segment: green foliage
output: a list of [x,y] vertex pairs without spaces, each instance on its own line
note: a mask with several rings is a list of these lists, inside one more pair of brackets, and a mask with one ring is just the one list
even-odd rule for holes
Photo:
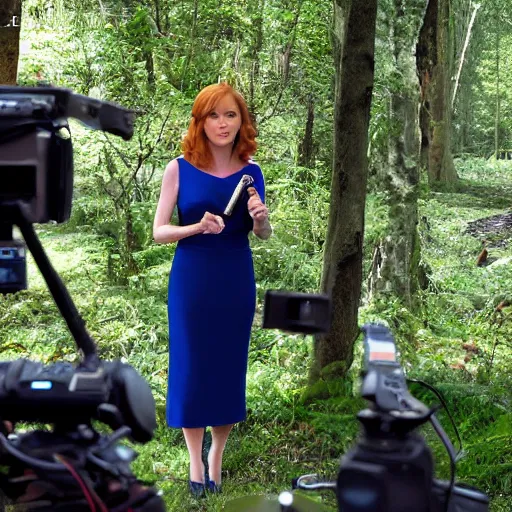
[[[20,63],[20,83],[35,84],[38,70],[53,83],[130,106],[137,111],[136,136],[128,144],[73,125],[76,177],[72,220],[65,226],[39,226],[39,233],[52,261],[65,281],[104,358],[122,358],[137,368],[149,381],[156,399],[159,425],[155,441],[143,446],[134,467],[140,477],[162,488],[169,510],[219,510],[227,500],[250,493],[275,493],[289,487],[289,478],[312,471],[334,479],[340,456],[354,440],[359,428],[354,414],[364,406],[356,392],[363,346],[357,342],[355,362],[346,380],[337,379],[337,364],[311,389],[306,382],[313,353],[311,338],[259,330],[263,292],[269,288],[315,291],[319,289],[330,192],[330,166],[332,150],[332,61],[329,35],[332,4],[305,0],[301,2],[265,0],[156,2],[142,8],[137,2],[106,1],[100,10],[96,2],[71,0],[67,8],[55,0],[55,14],[24,28],[24,39],[30,48]],[[236,427],[226,449],[224,495],[210,498],[203,504],[192,503],[187,493],[188,459],[180,431],[165,427],[165,395],[167,376],[167,281],[175,247],[155,246],[151,240],[152,219],[164,165],[180,152],[179,142],[188,122],[191,102],[200,87],[227,78],[244,92],[259,122],[259,148],[256,158],[264,170],[274,235],[268,242],[252,239],[258,294],[257,321],[253,330],[248,377],[248,420]],[[499,326],[493,314],[499,297],[508,295],[512,277],[508,267],[475,267],[480,241],[465,232],[469,222],[505,211],[511,202],[510,166],[466,158],[456,162],[462,181],[449,189],[424,190],[421,202],[423,257],[430,267],[430,288],[418,295],[418,310],[410,311],[397,299],[364,305],[359,321],[385,321],[396,333],[401,360],[409,376],[420,377],[442,388],[463,437],[466,455],[459,464],[459,478],[488,490],[497,509],[508,510],[510,491],[510,343],[512,326],[507,315]],[[47,362],[77,359],[75,347],[31,259],[28,291],[0,298],[2,358],[29,357]],[[372,191],[378,183],[378,158],[384,157],[387,134],[394,128],[387,115],[389,90],[400,86],[384,46],[380,46],[371,127]],[[368,271],[375,241],[382,237],[387,215],[386,197],[373,193],[367,198],[364,267]],[[471,124],[475,148],[484,155],[491,144],[491,74]],[[311,93],[315,107],[315,164],[309,168],[297,167],[298,147],[305,128],[306,99]],[[442,448],[429,432],[440,474],[446,477],[448,464]],[[479,348],[466,362],[465,344]],[[507,247],[493,249],[493,255],[506,256]],[[482,60],[480,74],[493,67]],[[332,496],[319,499],[333,508]],[[502,117],[502,130],[508,130],[507,117]]]
[[[465,206],[469,201],[442,200],[446,196],[467,194],[467,192],[437,192],[421,206],[431,228],[425,232],[425,257],[432,266],[431,287],[420,296],[420,307],[414,314],[397,301],[375,303],[362,309],[360,322],[385,321],[396,334],[401,361],[410,377],[423,379],[441,389],[463,440],[465,454],[458,464],[458,479],[482,488],[492,496],[494,510],[507,510],[510,487],[510,386],[510,320],[498,327],[491,321],[496,299],[506,292],[510,277],[505,269],[497,275],[485,268],[474,268],[474,253],[479,245],[464,233],[468,221],[479,218],[481,210]],[[207,510],[217,510],[235,497],[253,493],[276,493],[288,487],[290,478],[314,471],[328,478],[335,478],[340,455],[351,446],[359,430],[355,415],[365,404],[358,396],[359,371],[362,352],[361,343],[356,343],[355,363],[345,381],[327,372],[315,387],[308,387],[307,379],[312,356],[312,338],[258,329],[265,281],[278,288],[291,288],[295,281],[280,281],[278,273],[266,275],[266,267],[258,263],[259,299],[257,317],[253,332],[247,383],[248,419],[236,427],[225,451],[224,495],[210,498],[204,504]],[[155,441],[137,449],[141,454],[133,466],[140,477],[163,490],[169,510],[198,510],[187,494],[188,462],[181,432],[165,427],[165,393],[167,377],[167,337],[166,286],[174,247],[151,246],[135,254],[141,272],[122,287],[110,285],[106,279],[106,249],[101,237],[85,228],[74,232],[68,227],[41,226],[39,233],[52,261],[65,280],[105,359],[120,357],[134,365],[149,381],[156,399],[159,425]],[[76,360],[76,352],[66,328],[30,260],[30,289],[13,296],[0,297],[2,357],[30,357],[48,362],[59,359]],[[293,210],[307,208],[312,196],[323,197],[320,177],[310,182],[294,179],[301,186],[269,188],[269,200],[274,210],[283,211],[279,224],[299,215]],[[314,289],[315,283],[302,267],[306,260],[293,260],[290,256],[308,252],[313,226],[300,217],[296,224],[305,241],[297,241],[297,250],[286,252],[292,224],[274,237],[270,260],[284,253],[283,263],[302,275],[307,289]],[[469,184],[476,184],[484,172],[489,186],[499,186],[506,170],[473,161],[460,164],[458,172]],[[438,475],[446,478],[450,467],[443,446],[428,428],[424,432],[433,451]],[[303,169],[270,167],[271,180],[290,179]],[[432,394],[413,385],[413,394],[431,406],[438,401]],[[378,231],[378,214],[367,216],[368,236]],[[465,363],[465,344],[475,344],[480,351]],[[453,440],[454,435],[444,412],[439,418]],[[377,198],[369,198],[370,211],[379,212]],[[320,498],[333,511],[332,495]],[[255,256],[262,253],[263,243],[256,241]],[[319,259],[310,267],[318,278]],[[485,286],[491,293],[482,288],[482,273],[487,271]],[[466,369],[451,368],[462,362]],[[498,212],[489,208],[485,214]]]
[[313,291],[319,288],[321,253],[325,237],[329,200],[327,183],[328,177],[328,170],[322,167],[311,169],[275,164],[273,165],[264,165],[267,195],[267,203],[271,212],[271,221],[274,227],[274,235],[269,241],[263,242],[258,241],[253,244],[253,249],[255,268],[258,274],[265,277],[258,285],[259,290],[270,288],[285,288],[303,291]]

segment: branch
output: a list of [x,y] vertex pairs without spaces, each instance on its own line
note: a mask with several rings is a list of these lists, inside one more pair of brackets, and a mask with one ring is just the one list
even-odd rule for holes
[[303,0],[298,5],[292,25],[291,38],[288,42],[285,49],[283,54],[285,58],[284,67],[284,77],[283,84],[281,88],[275,103],[270,114],[262,118],[259,122],[260,125],[266,121],[274,116],[284,93],[284,92],[288,85],[289,79],[289,68],[291,57],[292,49],[295,43],[297,28],[300,16]]
[[105,139],[114,150],[117,154],[126,167],[127,169],[131,170],[132,168],[130,164],[130,163],[126,157],[117,147],[110,139],[104,131],[103,134]]
[[479,4],[475,4],[471,19],[468,28],[464,45],[459,64],[452,100],[452,110],[454,105],[460,77],[465,56],[465,53],[469,44],[469,40],[471,33],[472,27],[474,23],[478,9],[482,6]]
[[[148,134],[151,122],[148,120],[144,133],[139,135],[139,148],[137,162],[137,166],[134,168],[128,159],[110,139],[105,132],[103,134],[106,141],[113,149],[128,170],[132,172],[126,184],[119,180],[117,180],[122,189],[122,194],[116,199],[120,200],[127,196],[129,186],[136,181],[137,175],[142,168],[145,161],[151,156],[162,139],[165,127],[171,115],[171,110],[170,108],[162,124],[158,135],[154,143],[148,147],[145,153],[143,153],[143,136]],[[114,196],[107,191],[107,192],[112,198]],[[113,175],[109,172],[109,173],[113,179]]]
[[[107,161],[105,162],[106,169],[111,179],[116,181],[123,191],[118,195],[108,190],[107,185],[102,177],[98,176],[99,180],[100,180],[104,190],[113,200],[115,209],[117,209],[119,203],[126,194],[125,188],[121,180],[117,179],[111,167],[115,167],[110,154],[108,153],[108,149],[104,147],[105,156]],[[101,156],[100,158],[99,165],[102,166]]]
[[276,339],[267,344],[252,348],[250,348],[249,352],[257,352],[266,350],[272,347],[276,344],[278,340]]

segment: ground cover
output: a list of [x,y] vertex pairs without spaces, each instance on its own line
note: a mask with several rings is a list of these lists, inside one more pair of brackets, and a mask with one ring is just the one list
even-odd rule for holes
[[[124,287],[110,285],[106,279],[105,251],[101,239],[82,227],[71,232],[64,227],[40,226],[39,233],[56,269],[60,272],[98,344],[103,358],[121,357],[140,370],[150,382],[157,401],[158,429],[154,441],[137,449],[141,454],[133,466],[140,477],[162,489],[169,510],[220,510],[228,500],[252,493],[274,495],[289,487],[291,478],[313,471],[334,479],[340,458],[357,437],[358,427],[354,414],[364,405],[356,394],[361,345],[356,346],[356,362],[347,381],[328,383],[330,398],[304,398],[311,353],[311,339],[261,330],[255,322],[248,378],[248,420],[235,428],[225,455],[224,493],[199,503],[189,499],[186,484],[188,470],[186,451],[180,432],[165,427],[164,412],[167,358],[166,287],[172,252],[157,260],[148,257],[144,270]],[[507,189],[512,169],[504,164],[493,166],[481,161],[458,162],[461,183],[455,188],[425,192],[421,201],[423,257],[429,268],[430,288],[421,294],[418,311],[412,314],[396,300],[362,307],[361,322],[378,319],[388,323],[396,333],[403,363],[409,375],[438,386],[446,398],[463,441],[465,454],[458,465],[458,479],[482,488],[492,496],[492,511],[510,511],[512,443],[510,404],[511,375],[510,338],[512,327],[507,306],[497,313],[496,307],[509,296],[512,279],[511,264],[476,266],[476,258],[481,248],[481,236],[488,236],[488,225],[494,226],[495,242],[490,248],[490,256],[503,259],[512,254],[507,228],[495,230],[496,223],[484,220],[508,217]],[[76,360],[76,353],[66,329],[32,261],[29,266],[30,289],[14,297],[0,297],[2,358],[29,357],[49,362],[61,359]],[[448,476],[448,459],[428,428],[424,431],[435,452],[438,475]],[[371,216],[380,206],[370,198],[367,225],[368,237],[376,228]],[[275,274],[260,276],[268,288],[282,286]],[[314,497],[332,510],[333,500],[329,495]],[[437,402],[434,397],[415,388],[416,394],[429,403]],[[445,414],[439,416],[454,440]],[[271,251],[279,251],[279,237],[275,237]],[[481,198],[485,182],[487,201]]]

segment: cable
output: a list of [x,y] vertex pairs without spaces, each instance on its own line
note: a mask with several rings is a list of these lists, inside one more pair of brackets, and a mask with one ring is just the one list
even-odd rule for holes
[[90,508],[91,512],[96,512],[96,507],[87,487],[72,465],[67,462],[61,455],[54,455],[55,459],[59,461],[63,465],[64,465],[76,481],[80,487],[85,497]]
[[463,447],[461,439],[457,428],[442,394],[437,389],[423,381],[414,379],[407,379],[407,381],[417,383],[432,391],[440,400],[449,418],[456,435],[459,445],[459,450],[456,454],[454,447],[439,421],[434,414],[430,417],[430,422],[439,438],[440,438],[448,453],[450,461],[450,479],[449,486],[446,493],[445,512],[448,512],[450,500],[455,482],[456,462],[458,455],[462,453]]
[[33,467],[47,471],[64,471],[67,469],[61,464],[53,463],[38,459],[30,456],[18,450],[6,439],[4,435],[0,433],[0,444],[3,449],[8,453],[28,466]]
[[430,418],[430,422],[436,432],[443,443],[449,455],[450,461],[450,480],[449,487],[446,493],[445,512],[448,512],[450,500],[454,485],[456,468],[454,447],[436,417],[433,414]]
[[89,487],[84,479],[80,476],[76,470],[62,455],[57,454],[53,456],[62,463],[67,469],[80,486],[85,497],[91,509],[91,512],[96,512],[95,500],[100,508],[100,512],[108,512],[107,508],[101,499],[93,489]]
[[461,455],[463,451],[463,444],[457,428],[453,419],[452,415],[451,415],[445,400],[441,393],[437,389],[425,382],[420,380],[414,379],[405,379],[410,383],[417,383],[425,387],[434,393],[439,399],[441,403],[447,414],[456,436],[459,445],[459,449],[455,456],[457,461],[460,453]]

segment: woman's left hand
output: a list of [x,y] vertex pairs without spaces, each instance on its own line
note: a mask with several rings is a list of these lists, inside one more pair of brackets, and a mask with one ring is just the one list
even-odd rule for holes
[[260,222],[266,220],[268,217],[268,209],[262,201],[257,193],[255,193],[249,199],[247,204],[249,213],[253,220]]

